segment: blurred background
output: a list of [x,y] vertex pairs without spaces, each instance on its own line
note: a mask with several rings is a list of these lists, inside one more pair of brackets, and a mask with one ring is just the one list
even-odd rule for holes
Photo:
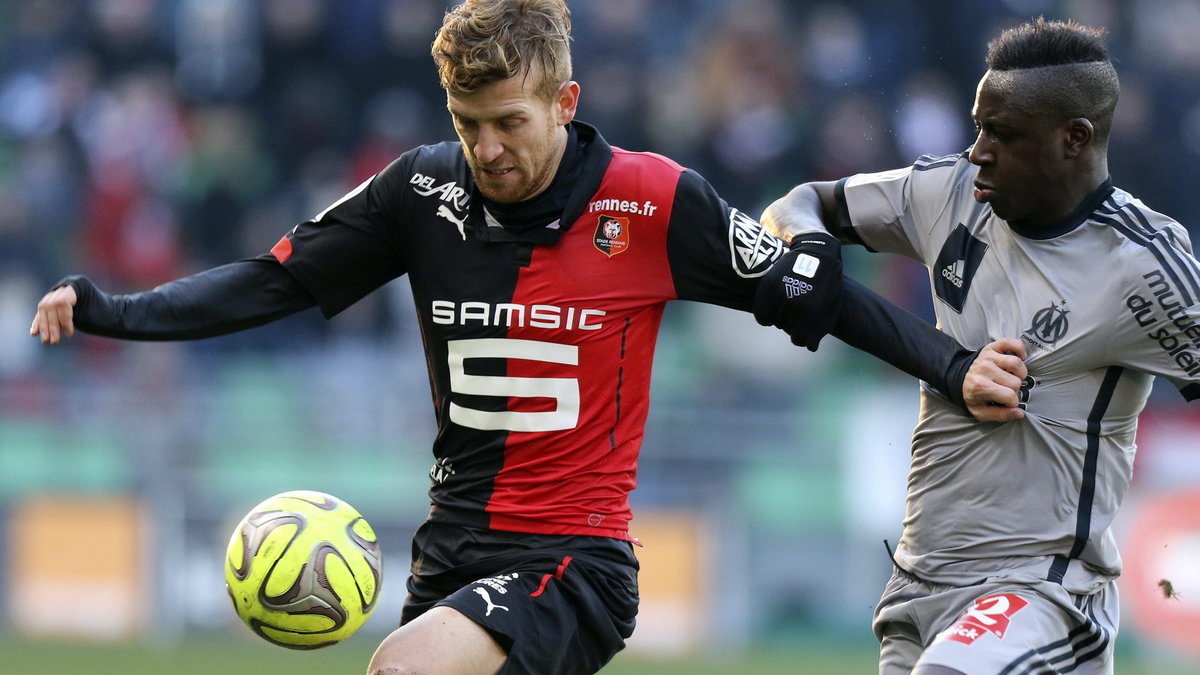
[[[395,281],[328,323],[314,310],[244,334],[190,343],[126,343],[83,336],[51,349],[27,337],[35,303],[48,287],[68,273],[85,273],[109,292],[133,292],[234,259],[255,256],[411,146],[454,137],[427,49],[448,3],[421,0],[7,0],[0,5],[0,648],[0,672],[155,672],[212,654],[265,659],[257,666],[204,665],[233,672],[306,671],[326,655],[298,655],[258,642],[236,619],[225,593],[221,560],[234,523],[272,493],[301,488],[328,491],[356,505],[381,535],[387,560],[381,607],[348,647],[339,673],[362,670],[377,641],[398,621],[411,533],[425,516],[433,411],[406,281]],[[1114,182],[1196,232],[1200,217],[1195,191],[1200,144],[1200,4],[1193,0],[865,0],[803,3],[784,0],[573,0],[575,75],[583,90],[579,116],[620,147],[664,153],[705,175],[730,203],[754,215],[796,183],[907,165],[922,153],[959,153],[974,138],[969,113],[987,41],[1004,28],[1040,14],[1107,26],[1123,88],[1110,160]],[[666,672],[680,662],[688,672],[874,672],[870,613],[891,567],[883,542],[899,537],[909,440],[918,398],[914,381],[830,339],[815,356],[740,314],[714,307],[675,304],[663,324],[632,530],[643,542],[643,602],[638,632],[613,672]],[[1196,672],[1200,667],[1200,456],[1200,412],[1161,382],[1144,417],[1133,489],[1117,526],[1126,559],[1119,672]],[[907,262],[848,252],[848,273],[912,310],[931,318],[925,271]],[[106,668],[106,653],[127,659]],[[1165,599],[1160,579],[1177,592]]]

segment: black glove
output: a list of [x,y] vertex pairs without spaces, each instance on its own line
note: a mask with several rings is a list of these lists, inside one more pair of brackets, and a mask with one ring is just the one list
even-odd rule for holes
[[789,251],[776,261],[760,282],[753,303],[753,313],[759,324],[776,326],[788,333],[795,345],[805,347],[815,352],[821,339],[833,328],[840,312],[843,287],[840,242],[829,233],[813,232],[795,236]]

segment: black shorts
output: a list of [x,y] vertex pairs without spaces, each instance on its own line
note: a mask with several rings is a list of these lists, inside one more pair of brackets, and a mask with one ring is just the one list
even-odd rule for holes
[[514,533],[427,521],[417,530],[413,540],[413,562],[400,624],[404,625],[437,604],[452,607],[484,627],[509,655],[502,674],[595,673],[611,660],[634,630],[638,599],[637,577],[638,563],[629,542],[602,537]]

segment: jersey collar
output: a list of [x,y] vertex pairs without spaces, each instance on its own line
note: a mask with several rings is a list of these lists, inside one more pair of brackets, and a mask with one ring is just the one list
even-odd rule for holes
[[[565,154],[566,158],[547,191],[526,202],[510,205],[494,204],[484,198],[477,200],[483,212],[475,222],[483,225],[476,227],[476,234],[482,239],[492,241],[518,241],[541,245],[554,245],[572,224],[581,217],[589,201],[598,189],[612,157],[612,149],[595,128],[582,122],[574,121],[570,123],[569,143]],[[533,221],[536,225],[528,226],[527,221]]]
[[1017,234],[1028,239],[1043,240],[1055,238],[1071,231],[1090,219],[1091,215],[1097,210],[1112,193],[1114,189],[1111,177],[1109,177],[1092,193],[1088,196],[1070,213],[1057,221],[1044,225],[1032,226],[1019,222],[1008,222],[1009,227]]

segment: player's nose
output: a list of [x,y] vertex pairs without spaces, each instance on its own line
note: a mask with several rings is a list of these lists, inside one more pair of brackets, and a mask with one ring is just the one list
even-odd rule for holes
[[473,149],[474,154],[477,160],[484,164],[490,163],[496,160],[503,154],[503,146],[497,134],[485,129],[481,129],[475,141]]
[[979,166],[990,163],[994,160],[994,155],[987,141],[983,138],[982,133],[972,146],[968,154],[968,158],[971,163]]

